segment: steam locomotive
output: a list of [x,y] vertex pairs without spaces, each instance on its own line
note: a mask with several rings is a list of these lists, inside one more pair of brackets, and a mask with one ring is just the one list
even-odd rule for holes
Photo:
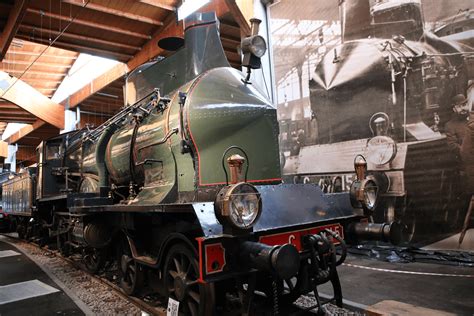
[[[85,267],[93,272],[99,271],[106,261],[116,261],[119,268],[120,284],[126,293],[133,295],[145,289],[152,289],[177,302],[182,314],[199,315],[249,313],[253,295],[258,291],[278,309],[311,291],[321,284],[331,282],[334,289],[334,302],[342,305],[342,293],[336,268],[344,259],[344,241],[369,238],[396,242],[399,238],[397,225],[368,223],[366,214],[372,210],[377,200],[377,188],[365,176],[366,163],[363,157],[357,157],[355,165],[358,175],[351,202],[348,194],[323,194],[317,185],[281,184],[276,110],[249,77],[229,66],[219,38],[218,23],[214,13],[196,13],[186,19],[183,47],[167,58],[142,65],[131,73],[126,80],[124,109],[94,130],[85,129],[60,135],[42,142],[37,149],[38,165],[3,184],[4,211],[14,218],[19,236],[46,241],[54,237],[62,254],[82,253]],[[266,43],[258,34],[258,21],[252,21],[252,35],[242,40],[243,64],[251,70],[260,67],[260,57],[265,53]],[[175,46],[181,42],[175,38],[163,42]],[[336,245],[342,249],[342,258],[336,258]]]
[[284,178],[292,182],[307,182],[318,183],[327,192],[338,192],[349,191],[353,176],[351,169],[353,156],[357,153],[364,153],[368,160],[370,175],[379,185],[381,198],[379,207],[384,208],[374,213],[376,220],[395,220],[403,222],[411,240],[415,241],[427,238],[429,232],[451,229],[461,221],[468,202],[463,193],[463,184],[459,175],[462,167],[454,153],[449,149],[443,126],[452,116],[451,98],[458,93],[465,94],[468,82],[474,78],[474,55],[467,36],[462,36],[462,41],[455,41],[455,37],[441,38],[425,30],[420,0],[396,1],[380,1],[371,7],[368,0],[347,0],[341,2],[343,43],[329,50],[316,67],[313,78],[309,83],[311,107],[317,126],[317,144],[306,146],[302,145],[285,157]]

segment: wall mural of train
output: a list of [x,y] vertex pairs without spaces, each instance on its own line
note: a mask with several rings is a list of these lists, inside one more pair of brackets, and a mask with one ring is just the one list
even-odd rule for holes
[[392,220],[401,221],[414,241],[430,238],[426,234],[436,226],[436,231],[457,229],[463,219],[469,198],[463,189],[462,166],[457,153],[450,149],[444,126],[453,116],[452,99],[456,94],[466,94],[469,81],[474,79],[474,10],[467,10],[450,19],[448,23],[432,32],[426,30],[420,0],[379,1],[373,4],[367,0],[347,0],[340,3],[342,43],[329,48],[316,66],[309,84],[311,113],[311,119],[296,121],[286,120],[281,122],[281,128],[285,133],[281,139],[284,165],[283,172],[285,181],[297,183],[318,183],[325,192],[341,192],[349,190],[353,177],[351,169],[355,153],[364,153],[368,160],[370,176],[380,185],[381,211],[375,214],[375,221]]

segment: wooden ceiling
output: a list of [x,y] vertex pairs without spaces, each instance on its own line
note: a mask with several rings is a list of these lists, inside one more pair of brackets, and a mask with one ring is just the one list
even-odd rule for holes
[[[166,56],[168,53],[157,48],[157,42],[159,38],[172,35],[182,35],[182,24],[176,24],[175,8],[181,4],[180,0],[5,0],[0,2],[0,66],[2,70],[24,81],[48,97],[52,96],[81,52],[113,59],[123,63],[115,73],[107,73],[87,85],[71,96],[72,108],[80,106],[82,125],[89,123],[96,125],[108,118],[123,106],[122,87],[126,73],[158,55]],[[236,49],[240,43],[241,35],[249,32],[248,24],[239,10],[235,0],[214,0],[201,11],[216,11],[220,21],[222,43],[229,61],[233,67],[240,68],[240,58]],[[0,122],[19,122],[32,124],[10,138],[9,142],[33,146],[50,134],[59,132],[55,128],[22,109],[10,103],[0,100]]]
[[[13,39],[7,52],[0,64],[0,69],[17,78],[22,78],[20,79],[48,97],[52,97],[54,93],[68,73],[79,53],[52,47],[48,47],[44,45],[18,39]],[[10,102],[4,100],[0,100],[0,122],[33,123],[38,119],[35,116],[18,106]],[[42,55],[39,54],[44,51]]]

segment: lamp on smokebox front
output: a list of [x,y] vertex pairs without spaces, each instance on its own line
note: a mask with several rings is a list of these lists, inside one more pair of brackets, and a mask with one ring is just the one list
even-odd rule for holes
[[[243,166],[247,160],[247,170],[249,160],[237,154],[233,154],[226,160],[231,174],[230,184],[228,184],[220,190],[216,198],[215,205],[215,215],[224,228],[224,232],[229,233],[237,233],[250,231],[260,216],[262,208],[262,203],[260,194],[254,186],[246,182],[246,176],[242,182],[242,174]],[[225,151],[223,158],[228,151]],[[227,173],[225,170],[227,180]]]
[[373,212],[377,204],[378,198],[378,187],[375,181],[366,178],[367,164],[365,158],[361,155],[356,155],[354,162],[354,166],[357,178],[352,184],[350,190],[350,197],[351,203],[354,208],[363,208],[365,211],[370,213]]

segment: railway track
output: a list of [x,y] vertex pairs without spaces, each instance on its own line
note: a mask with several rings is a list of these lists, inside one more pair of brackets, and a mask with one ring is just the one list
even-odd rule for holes
[[1,235],[6,237],[12,241],[15,246],[19,246],[22,243],[32,246],[41,251],[45,255],[54,257],[61,260],[75,269],[79,270],[87,275],[91,279],[105,286],[116,295],[129,302],[141,311],[151,315],[161,316],[166,315],[166,311],[165,307],[157,306],[156,307],[155,302],[148,303],[142,299],[136,297],[130,296],[123,292],[119,286],[104,276],[93,274],[87,271],[81,263],[81,262],[72,258],[62,256],[59,251],[40,246],[37,242],[26,241],[11,234],[6,234],[2,233]]
[[[154,315],[161,316],[166,315],[166,305],[165,307],[166,298],[155,296],[146,295],[140,298],[127,295],[114,280],[118,280],[117,275],[112,271],[106,271],[101,275],[93,274],[87,271],[79,259],[75,259],[74,256],[68,257],[64,257],[59,251],[42,246],[33,241],[26,241],[11,234],[1,233],[0,235],[8,238],[14,246],[18,247],[25,252],[30,251],[24,248],[29,245],[42,253],[43,256],[53,257],[60,260],[76,270],[79,270],[93,280],[101,284],[118,296],[132,305],[143,315],[144,312],[150,315]],[[313,306],[315,302],[314,296],[310,295],[302,297],[297,304],[281,310],[279,315],[314,315],[316,310],[308,310],[308,306]],[[260,304],[258,296],[255,296],[255,309],[252,311],[256,314],[265,315],[272,315],[273,307]],[[340,315],[342,310],[345,315],[350,311],[341,309],[333,305],[325,306],[326,315]]]

